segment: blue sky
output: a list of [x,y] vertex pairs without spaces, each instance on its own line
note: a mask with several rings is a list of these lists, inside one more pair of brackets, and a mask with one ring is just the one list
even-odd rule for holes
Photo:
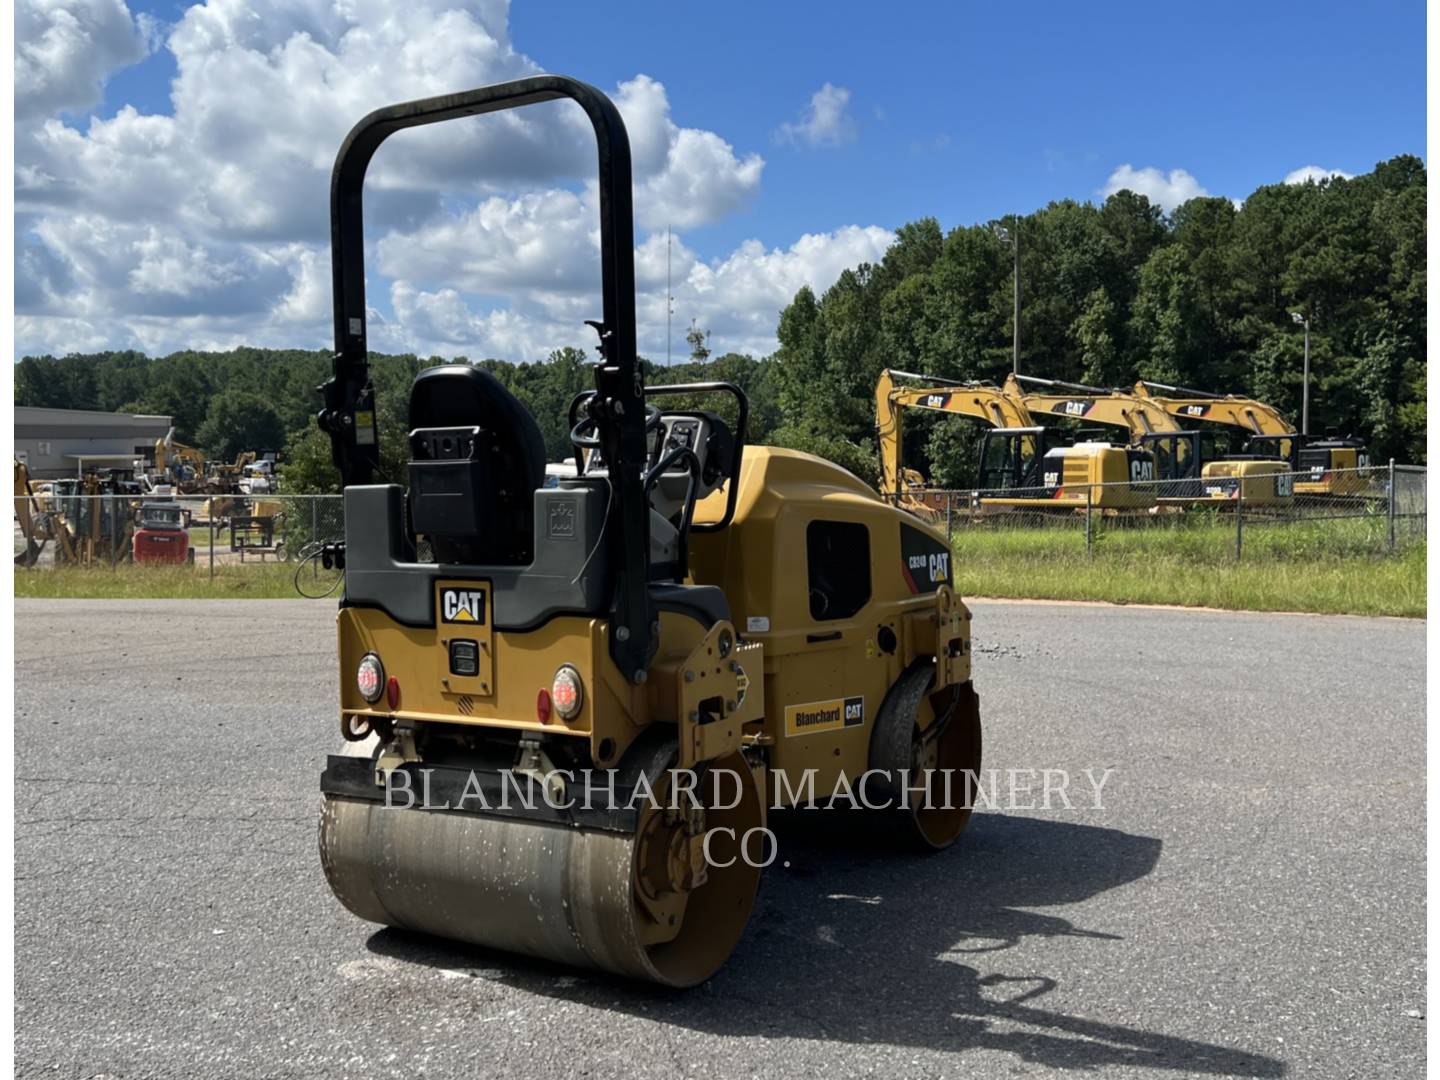
[[[846,255],[878,255],[874,234],[838,230],[885,229],[931,214],[948,227],[1034,209],[1055,198],[1099,199],[1119,167],[1160,171],[1157,199],[1203,191],[1239,198],[1306,165],[1356,174],[1397,153],[1425,154],[1425,12],[1422,4],[986,4],[516,3],[506,25],[489,0],[472,4],[438,3],[406,41],[430,32],[439,12],[459,6],[535,68],[576,75],[611,92],[641,74],[663,87],[664,125],[703,133],[729,147],[704,213],[674,204],[688,219],[676,232],[689,258],[724,272],[697,271],[687,309],[729,334],[736,346],[762,351],[777,296],[801,277],[823,286]],[[426,342],[458,347],[469,335],[495,333],[494,348],[542,349],[569,313],[559,296],[542,312],[479,275],[450,298],[436,266],[405,265],[372,283],[372,299],[399,335],[405,322]],[[204,304],[165,276],[197,267],[231,290],[243,278],[270,259],[304,292],[308,237],[269,236],[269,256],[255,256],[249,232],[196,225],[203,215],[181,214],[175,223],[146,219],[149,246],[126,278],[151,282],[149,312],[183,314],[208,342],[230,342],[241,328],[205,316]],[[199,21],[190,5],[134,3],[128,9],[159,47],[143,60],[104,71],[102,99],[53,111],[82,136],[93,116],[113,122],[124,107],[168,117],[177,66],[172,28]],[[301,29],[341,56],[341,33],[319,0],[296,1],[314,17],[255,10],[247,16],[266,31],[241,43],[263,62]],[[732,279],[755,317],[730,321],[703,298]],[[712,168],[703,155],[686,165],[684,144],[674,145],[656,190],[678,191],[685,172]],[[188,37],[192,69],[223,59],[213,34]],[[21,340],[63,349],[67,335],[39,323],[22,325]],[[140,344],[156,348],[180,339],[143,322],[130,323]],[[57,266],[86,258],[54,230],[48,244]],[[435,227],[398,233],[434,247],[460,234]],[[172,226],[184,255],[156,269],[155,247],[166,247]],[[188,97],[195,117],[216,111],[202,94],[222,94],[218,81]],[[656,202],[636,241],[658,230],[672,203]],[[793,251],[804,234],[832,237],[823,253]],[[835,111],[817,120],[805,111],[822,91]],[[401,98],[431,91],[397,77],[390,80]],[[98,306],[125,307],[124,288],[111,288]],[[749,240],[786,258],[767,260],[742,247]],[[282,340],[286,324],[270,320],[265,340]],[[55,281],[84,279],[84,268],[71,264]],[[554,189],[581,190],[573,177],[556,181]],[[41,219],[18,212],[22,233]],[[116,229],[134,227],[119,206]],[[76,154],[95,152],[93,132]],[[16,159],[26,160],[22,122]],[[234,309],[215,293],[216,313]],[[91,7],[121,0],[75,0]],[[753,278],[774,277],[768,292]]]
[[[1307,163],[1357,173],[1398,152],[1425,153],[1425,45],[1423,4],[1252,3],[1162,4],[698,4],[632,3],[620,20],[602,3],[519,5],[511,16],[516,41],[544,40],[548,62],[607,83],[638,67],[667,84],[675,111],[737,143],[767,153],[765,188],[751,215],[716,225],[714,242],[723,246],[751,232],[778,242],[792,232],[824,230],[851,219],[891,225],[932,213],[949,227],[1036,208],[1055,198],[1092,198],[1118,164],[1187,169],[1211,192],[1239,198]],[[848,87],[860,132],[853,143],[821,153],[771,145],[771,130],[825,81]]]

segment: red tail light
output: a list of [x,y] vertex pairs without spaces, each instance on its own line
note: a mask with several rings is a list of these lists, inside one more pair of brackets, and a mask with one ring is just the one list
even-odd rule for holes
[[389,708],[393,710],[398,708],[400,700],[400,686],[396,677],[392,676],[388,680],[386,686],[386,697]]
[[536,712],[538,721],[544,725],[550,721],[552,709],[551,695],[547,689],[541,688],[538,692],[536,702]]
[[583,699],[583,685],[579,673],[572,665],[561,665],[557,671],[550,690],[550,696],[555,710],[561,718],[568,721],[574,719],[580,711]]
[[382,695],[384,684],[384,668],[379,658],[374,652],[365,654],[358,666],[356,677],[357,689],[366,702],[376,703]]

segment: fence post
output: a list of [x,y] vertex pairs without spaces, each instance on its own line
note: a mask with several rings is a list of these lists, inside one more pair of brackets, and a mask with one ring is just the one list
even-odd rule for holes
[[1086,491],[1085,534],[1085,549],[1087,557],[1091,556],[1093,540],[1092,514],[1093,504],[1093,486],[1087,486]]
[[119,542],[119,500],[111,496],[101,496],[101,505],[109,504],[110,532],[110,562],[112,571],[117,569]]
[[1236,522],[1235,545],[1235,557],[1237,561],[1241,558],[1242,550],[1243,522],[1244,480],[1244,476],[1237,476],[1235,516]]
[[1389,469],[1390,477],[1386,484],[1385,493],[1385,531],[1388,537],[1389,549],[1393,555],[1395,548],[1395,460],[1392,456]]
[[209,545],[208,549],[209,571],[209,578],[213,582],[215,571],[215,526],[213,510],[207,514],[207,525],[209,533]]

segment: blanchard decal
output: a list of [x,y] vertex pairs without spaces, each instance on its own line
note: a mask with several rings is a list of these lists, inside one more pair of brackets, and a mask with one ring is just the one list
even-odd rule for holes
[[864,696],[846,698],[786,706],[785,711],[785,730],[787,736],[796,736],[829,731],[863,725],[865,717]]
[[446,587],[441,590],[440,601],[440,614],[442,623],[484,624],[485,619],[485,607],[486,593],[484,589],[467,589]]
[[901,523],[901,536],[902,575],[911,594],[932,593],[941,585],[951,585],[951,554],[945,545],[918,529]]

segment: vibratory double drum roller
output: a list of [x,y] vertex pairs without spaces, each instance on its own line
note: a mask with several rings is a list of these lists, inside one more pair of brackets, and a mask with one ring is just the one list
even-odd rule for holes
[[[970,680],[970,613],[951,590],[950,550],[942,533],[888,504],[848,472],[811,455],[746,444],[747,398],[724,382],[644,387],[636,363],[629,142],[615,106],[594,88],[557,76],[541,77],[377,110],[355,127],[339,153],[331,189],[337,352],[320,419],[345,485],[345,538],[324,556],[346,572],[338,622],[340,753],[329,757],[322,777],[321,861],[332,891],[349,910],[369,921],[678,987],[698,984],[719,969],[742,937],[773,842],[766,811],[869,778],[904,837],[923,848],[944,849],[964,830],[980,749],[979,712]],[[576,397],[569,412],[577,475],[546,487],[545,444],[534,418],[494,377],[466,364],[422,371],[410,389],[408,485],[372,483],[380,455],[366,357],[361,193],[368,160],[385,137],[404,128],[556,99],[578,103],[592,123],[599,153],[603,311],[594,389]]]

